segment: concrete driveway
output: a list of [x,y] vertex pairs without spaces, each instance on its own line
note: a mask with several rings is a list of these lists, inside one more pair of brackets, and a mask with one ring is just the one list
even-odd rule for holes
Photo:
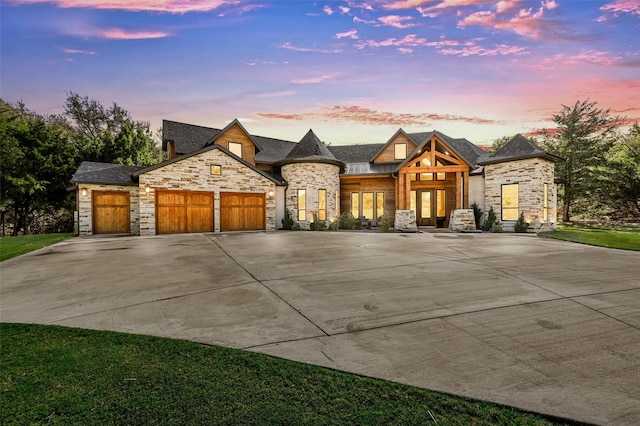
[[153,237],[77,238],[1,263],[0,319],[5,322],[33,322],[165,336],[239,348],[473,398],[496,402],[552,415],[601,424],[640,424],[640,253],[592,247],[524,235],[492,234],[397,234],[306,232],[274,232],[209,235],[197,234]]

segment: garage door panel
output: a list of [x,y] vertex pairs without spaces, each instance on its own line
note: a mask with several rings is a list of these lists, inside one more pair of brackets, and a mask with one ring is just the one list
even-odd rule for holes
[[264,194],[240,193],[221,193],[221,231],[228,231],[255,230],[261,230],[265,229],[266,219],[266,200]]
[[179,191],[158,191],[156,194],[156,211],[157,233],[161,234],[174,233],[197,232],[212,232],[214,229],[213,201],[214,197],[213,193],[203,192]]
[[106,191],[92,191],[93,207],[93,233],[98,234],[107,234],[130,233],[130,196],[129,192],[119,191],[120,192]]

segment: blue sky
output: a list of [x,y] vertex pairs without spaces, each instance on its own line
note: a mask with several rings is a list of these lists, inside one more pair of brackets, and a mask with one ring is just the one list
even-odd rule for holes
[[386,142],[400,126],[408,132],[437,129],[453,137],[464,137],[478,144],[489,144],[498,137],[520,133],[533,135],[542,128],[553,127],[551,115],[565,105],[588,98],[633,122],[640,120],[640,0],[571,1],[567,0],[518,1],[446,0],[293,1],[195,0],[3,0],[1,13],[0,92],[6,102],[24,101],[29,108],[44,114],[61,112],[68,90],[109,104],[114,101],[131,112],[135,119],[149,121],[154,129],[160,127],[162,118],[219,128],[237,117],[251,133],[297,141],[311,128],[326,142],[337,144]]

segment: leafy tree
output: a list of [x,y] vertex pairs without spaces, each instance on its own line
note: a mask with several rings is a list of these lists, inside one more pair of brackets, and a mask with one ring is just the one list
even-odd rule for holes
[[495,139],[488,151],[492,153],[495,152],[503,146],[513,138],[513,136],[502,136],[501,138]]
[[45,118],[29,110],[21,103],[14,107],[0,100],[0,156],[2,199],[0,203],[3,232],[7,218],[13,223],[13,236],[21,231],[26,234],[30,232],[31,219],[34,212],[49,207],[59,208],[64,205],[67,195],[66,186],[76,168],[75,157],[75,147],[69,140],[68,135],[62,127],[50,125]]
[[580,203],[593,203],[592,196],[599,186],[602,174],[599,169],[606,164],[606,154],[613,144],[613,137],[620,121],[620,117],[610,116],[611,109],[604,110],[597,107],[597,102],[584,101],[578,101],[572,106],[563,105],[561,111],[553,116],[554,122],[558,125],[557,129],[552,135],[548,135],[546,143],[549,151],[565,159],[564,162],[557,163],[555,173],[562,187],[559,197],[562,204],[563,221],[567,222],[571,220],[572,209]]
[[86,96],[81,96],[74,92],[70,92],[64,106],[65,114],[72,122],[76,133],[75,138],[81,154],[82,159],[91,161],[108,162],[131,165],[147,166],[155,164],[162,160],[162,151],[154,139],[148,122],[134,121],[127,111],[114,102],[110,107],[105,107],[99,102]]
[[627,134],[617,140],[607,154],[607,164],[601,168],[601,184],[598,189],[596,196],[600,203],[608,207],[610,216],[619,217],[640,216],[640,127],[636,122]]

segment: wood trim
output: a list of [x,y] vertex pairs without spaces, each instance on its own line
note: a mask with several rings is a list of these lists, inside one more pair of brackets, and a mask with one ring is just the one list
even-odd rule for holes
[[465,165],[460,165],[458,166],[440,166],[418,167],[404,167],[398,172],[399,174],[422,173],[431,173],[454,172],[469,172],[469,166]]

